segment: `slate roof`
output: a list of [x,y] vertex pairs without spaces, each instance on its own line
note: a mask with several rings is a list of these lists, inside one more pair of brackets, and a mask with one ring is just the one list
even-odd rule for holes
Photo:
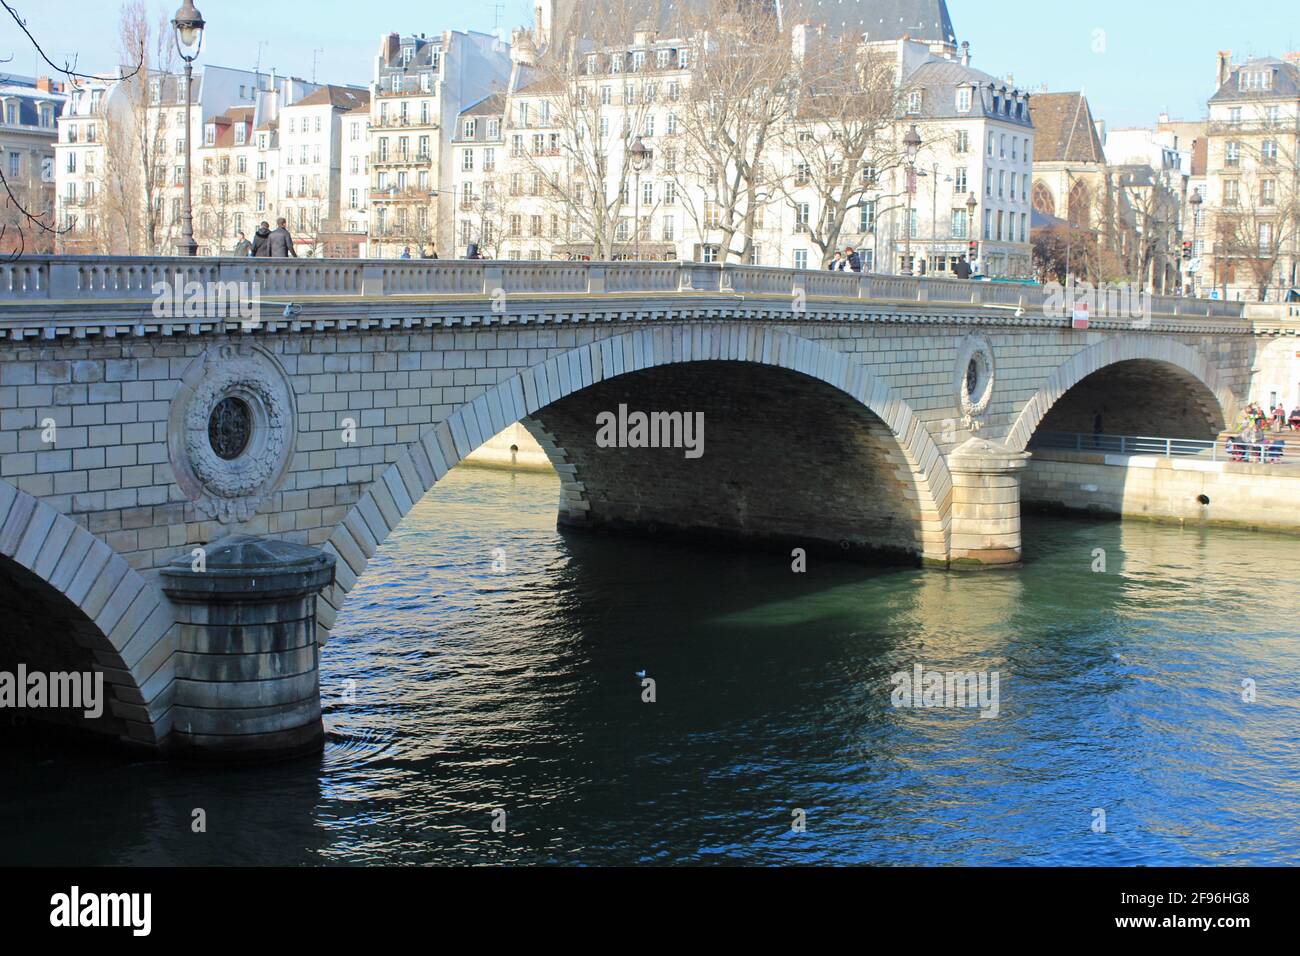
[[1037,93],[1032,100],[1032,118],[1035,129],[1034,162],[1061,162],[1105,164],[1104,150],[1086,97],[1081,92],[1067,93]]
[[[1300,71],[1295,64],[1281,59],[1271,57],[1249,60],[1245,63],[1234,66],[1228,80],[1210,99],[1211,103],[1258,100],[1262,98],[1300,98]],[[1239,73],[1244,72],[1268,72],[1272,74],[1272,85],[1270,89],[1264,90],[1257,88],[1239,89]]]
[[[987,92],[990,85],[997,95],[1024,93],[1005,81],[957,61],[933,56],[917,67],[907,76],[906,87],[923,89],[922,116],[929,119],[964,118],[982,116],[1007,122],[1019,122],[1027,127],[1031,124],[1031,114],[1027,112],[1018,117],[1013,108],[1010,114],[993,111],[992,93]],[[958,112],[956,92],[960,86],[980,86],[980,95],[973,99],[971,111]]]
[[[896,40],[906,35],[914,39],[933,42],[955,42],[955,33],[946,0],[781,0],[780,5],[786,23],[803,22],[827,26],[832,34],[866,35],[869,40]],[[711,0],[646,0],[644,20],[663,34],[671,32],[679,15],[708,14],[717,9]],[[568,24],[555,23],[557,34],[563,35],[576,30],[588,33],[587,25],[600,23],[599,4],[575,4]],[[741,3],[759,6],[775,15],[779,0],[737,0]]]
[[368,90],[334,85],[325,85],[291,105],[294,106],[316,106],[328,104],[337,109],[349,112],[369,106],[370,95]]

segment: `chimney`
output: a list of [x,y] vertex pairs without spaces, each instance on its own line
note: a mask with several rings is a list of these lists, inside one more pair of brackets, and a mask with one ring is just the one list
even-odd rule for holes
[[400,48],[400,36],[396,33],[390,33],[383,40],[381,46],[381,56],[386,64],[390,64],[396,60],[398,56]]
[[961,54],[960,61],[962,66],[969,67],[972,59],[970,49],[970,45],[969,41],[964,41],[961,45]]
[[37,79],[36,86],[37,90],[48,93],[56,93],[60,92],[56,84],[52,83],[50,77],[46,76],[42,76]]
[[1231,59],[1232,55],[1231,51],[1219,51],[1218,56],[1218,66],[1216,87],[1216,91],[1224,86],[1228,81],[1231,75],[1232,69]]

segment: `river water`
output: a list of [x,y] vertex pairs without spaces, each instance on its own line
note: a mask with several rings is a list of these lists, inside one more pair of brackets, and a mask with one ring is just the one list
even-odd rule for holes
[[[794,574],[789,556],[688,550],[664,543],[556,533],[554,476],[458,469],[441,482],[391,537],[351,596],[321,661],[329,744],[321,757],[237,770],[128,758],[8,731],[0,741],[0,864],[300,864],[427,863],[712,864],[1279,864],[1300,862],[1300,562],[1294,537],[1034,517],[1025,523],[1026,567],[994,574],[952,574],[817,562]],[[967,709],[893,707],[891,676],[920,664],[928,671],[971,671],[998,676],[998,716]],[[203,810],[207,832],[194,833],[195,810]],[[654,681],[650,703],[638,671]]]

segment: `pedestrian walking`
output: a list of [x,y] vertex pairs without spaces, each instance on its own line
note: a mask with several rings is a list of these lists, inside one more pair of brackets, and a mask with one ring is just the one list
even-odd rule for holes
[[242,231],[237,231],[237,241],[232,251],[232,255],[238,257],[249,257],[252,253],[252,244],[246,237]]
[[267,257],[271,256],[270,245],[271,230],[268,222],[262,221],[255,232],[252,244],[251,256],[256,257]]
[[268,241],[271,257],[297,257],[293,240],[287,228],[287,220],[282,217],[277,220],[277,228],[270,235]]

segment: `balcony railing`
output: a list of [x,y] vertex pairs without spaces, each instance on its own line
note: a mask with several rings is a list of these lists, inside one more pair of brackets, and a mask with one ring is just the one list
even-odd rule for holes
[[369,163],[373,166],[388,166],[418,164],[427,165],[431,160],[431,155],[425,152],[413,153],[390,152],[386,157],[376,152],[371,155]]

